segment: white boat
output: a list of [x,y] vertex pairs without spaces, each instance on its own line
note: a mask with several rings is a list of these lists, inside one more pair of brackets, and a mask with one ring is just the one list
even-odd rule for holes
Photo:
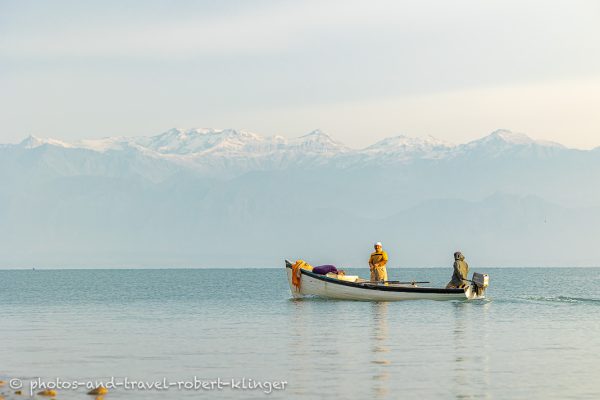
[[425,299],[432,300],[472,300],[485,298],[485,291],[489,284],[489,278],[487,274],[474,273],[470,285],[464,288],[445,288],[423,287],[411,282],[401,283],[393,281],[386,283],[372,282],[353,276],[344,276],[331,274],[320,275],[305,269],[297,269],[300,280],[298,288],[294,284],[292,278],[293,271],[291,262],[286,259],[286,268],[289,285],[293,298],[300,298],[306,296],[314,296],[333,299],[373,301],[392,301]]

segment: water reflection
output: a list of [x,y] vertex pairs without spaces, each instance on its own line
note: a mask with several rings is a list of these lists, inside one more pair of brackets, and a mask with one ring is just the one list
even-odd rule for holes
[[489,303],[457,302],[453,304],[454,323],[452,339],[454,352],[453,365],[453,394],[457,399],[490,398],[489,387],[489,357],[490,349],[488,343],[487,315],[489,307]]
[[389,356],[390,350],[388,340],[389,340],[388,329],[388,308],[389,304],[386,302],[374,302],[372,306],[371,314],[373,319],[372,350],[372,358],[371,362],[374,366],[373,382],[374,380],[373,393],[375,398],[387,398],[389,394],[389,380],[390,374],[388,368],[391,364]]
[[491,371],[490,365],[491,365],[490,355],[492,352],[490,333],[489,327],[492,321],[490,319],[490,312],[491,304],[489,300],[485,300],[477,303],[475,309],[480,316],[480,322],[481,328],[477,330],[478,333],[481,339],[481,348],[480,367],[482,380],[481,381],[481,386],[484,392],[483,396],[486,398],[492,398],[490,388],[491,383],[490,379]]
[[454,322],[453,334],[454,362],[453,368],[454,374],[453,378],[454,386],[454,392],[457,399],[469,398],[471,392],[468,387],[467,368],[467,363],[470,361],[468,353],[468,345],[465,331],[467,328],[467,309],[468,305],[464,302],[457,302],[453,304]]
[[[310,308],[310,303],[299,299],[289,300],[289,307],[288,312],[291,318],[289,329],[287,333],[288,343],[287,347],[288,351],[287,358],[290,363],[290,367],[297,371],[308,372],[314,367],[310,362],[310,358],[305,355],[310,353],[310,343],[309,339],[313,333],[306,328],[310,326],[310,322],[307,318],[307,308]],[[297,374],[295,377],[296,381],[294,386],[289,390],[293,393],[298,394],[306,394],[306,374]]]

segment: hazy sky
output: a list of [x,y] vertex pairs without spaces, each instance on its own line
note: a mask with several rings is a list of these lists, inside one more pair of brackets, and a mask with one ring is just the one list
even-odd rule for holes
[[0,143],[15,142],[30,134],[67,139],[108,136],[157,134],[172,127],[205,127],[246,129],[268,135],[297,136],[319,127],[350,146],[360,147],[387,136],[406,134],[413,136],[433,135],[452,142],[463,142],[483,136],[496,128],[504,128],[582,148],[600,147],[600,1],[453,0],[375,1],[46,1],[0,0]]

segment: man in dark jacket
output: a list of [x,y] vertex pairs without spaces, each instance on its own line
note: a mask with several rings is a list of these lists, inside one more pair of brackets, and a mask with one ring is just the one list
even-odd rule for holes
[[454,253],[454,259],[455,259],[453,267],[454,271],[451,280],[447,285],[446,288],[463,288],[467,286],[468,282],[466,281],[468,274],[468,265],[465,261],[464,262],[465,258],[461,252],[458,251]]

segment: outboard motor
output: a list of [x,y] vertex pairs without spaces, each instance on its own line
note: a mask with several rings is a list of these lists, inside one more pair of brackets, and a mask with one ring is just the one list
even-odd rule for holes
[[482,295],[485,291],[485,290],[489,285],[489,275],[487,274],[473,273],[472,281],[475,287],[475,290],[478,296]]

